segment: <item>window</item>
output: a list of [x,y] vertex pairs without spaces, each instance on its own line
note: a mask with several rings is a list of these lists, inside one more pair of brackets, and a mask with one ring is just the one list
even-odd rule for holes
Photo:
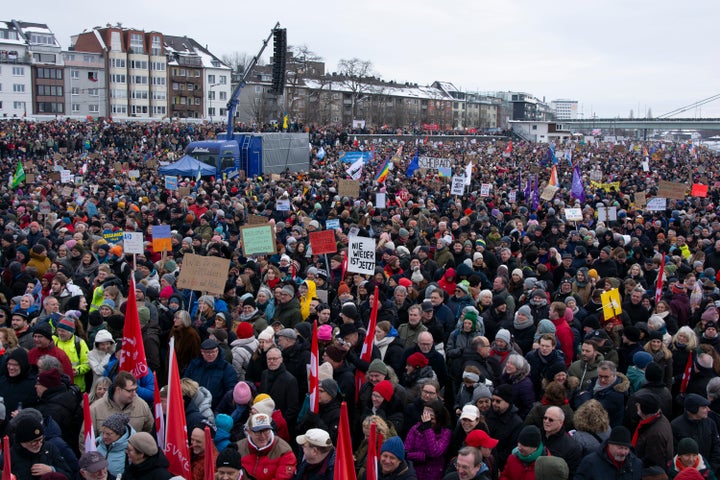
[[112,113],[119,113],[126,114],[127,112],[127,106],[125,105],[113,105],[112,108]]
[[113,58],[111,61],[111,66],[114,68],[125,68],[126,64],[125,59],[117,58]]
[[63,87],[59,86],[45,85],[37,85],[36,89],[38,96],[63,96]]
[[153,114],[158,115],[164,115],[166,112],[166,107],[164,106],[153,106]]
[[13,92],[18,93],[24,93],[25,91],[25,85],[23,84],[13,84]]
[[114,83],[126,83],[126,76],[123,74],[112,74],[111,77],[111,81]]
[[215,84],[216,82],[215,77],[216,79],[215,75],[208,75],[208,84]]
[[47,68],[37,68],[37,78],[46,79],[54,79],[63,80],[63,72],[61,69]]
[[38,102],[38,113],[64,113],[64,107],[63,103],[49,102]]
[[71,71],[71,79],[76,80],[74,79],[79,79],[79,70],[74,69],[72,70]]
[[19,67],[15,66],[13,67],[12,68],[12,75],[15,76],[24,76],[24,67]]
[[26,102],[20,101],[14,101],[13,104],[13,109],[17,110],[21,110],[25,111],[26,109]]
[[214,107],[210,107],[208,110],[208,112],[210,116],[214,116],[215,114],[215,109]]
[[88,81],[89,80],[93,82],[97,82],[98,80],[98,72],[96,71],[89,71],[87,74]]
[[216,98],[215,94],[216,92],[212,90],[208,91],[208,100],[215,100]]
[[222,100],[227,100],[227,92],[223,91],[222,91],[220,92],[219,93],[219,99]]
[[155,56],[159,56],[162,55],[162,44],[161,37],[156,35],[152,37],[151,51],[151,55]]
[[165,92],[161,92],[153,91],[152,94],[152,99],[155,100],[166,100],[166,96]]
[[31,33],[30,42],[34,44],[53,45],[55,44],[54,38],[55,37],[51,34]]
[[138,33],[130,33],[130,53],[135,53],[140,54],[144,53],[144,48],[143,35]]
[[148,65],[147,61],[134,60],[130,60],[130,68],[135,69],[143,69],[147,70]]
[[195,97],[194,100],[194,104],[196,105],[200,105],[201,103],[201,99],[199,97]]
[[[151,62],[151,70],[161,71],[165,71],[166,67],[165,63],[161,62]],[[173,73],[174,76],[177,73]]]
[[166,84],[166,80],[165,77],[152,77],[152,84],[155,85],[164,85]]
[[261,86],[255,86],[255,93],[258,94],[262,94],[263,92],[263,87]]
[[42,53],[33,53],[33,58],[35,62],[42,63],[52,63],[52,64],[56,63],[56,55],[52,54]]
[[227,84],[227,76],[223,75],[220,75],[219,78],[219,83],[224,85]]
[[195,89],[195,85],[191,83],[187,83],[187,90],[190,91],[196,90]]
[[80,104],[73,103],[71,107],[73,113],[76,113],[80,112]]
[[91,96],[99,96],[99,90],[98,88],[94,88],[92,89],[87,89],[87,93]]
[[178,74],[178,76],[185,77],[186,75],[186,70],[184,68],[180,68]]
[[89,104],[88,107],[90,113],[98,113],[99,111],[99,105],[95,104]]

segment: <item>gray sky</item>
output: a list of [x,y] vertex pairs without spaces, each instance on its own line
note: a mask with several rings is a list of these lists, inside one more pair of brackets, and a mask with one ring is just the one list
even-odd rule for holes
[[[13,3],[4,10],[3,20],[15,19],[49,24],[65,50],[69,46],[70,36],[89,28],[121,22],[124,26],[192,37],[219,56],[236,51],[254,55],[277,20],[287,29],[289,45],[305,45],[324,59],[328,71],[336,70],[338,61],[355,57],[372,62],[376,73],[383,79],[428,84],[436,80],[453,82],[459,89],[475,91],[511,90],[528,92],[541,99],[569,98],[579,101],[579,110],[586,117],[627,117],[632,109],[637,118],[651,108],[653,117],[720,93],[720,66],[716,35],[720,9],[719,0],[695,0],[684,2],[665,0],[603,0],[592,2],[573,0],[504,0],[492,2],[485,0],[368,0],[353,2],[271,0],[266,2],[177,0],[92,2],[38,0]],[[683,117],[720,117],[720,100],[679,115]],[[271,48],[263,56],[268,59]]]

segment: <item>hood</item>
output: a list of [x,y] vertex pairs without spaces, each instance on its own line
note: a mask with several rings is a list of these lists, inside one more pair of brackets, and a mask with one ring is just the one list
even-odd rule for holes
[[456,274],[456,273],[454,268],[450,267],[451,268],[447,268],[443,276],[443,278],[447,281],[453,280]]
[[108,341],[113,342],[113,346],[115,343],[111,333],[107,330],[106,329],[102,329],[97,332],[97,333],[95,337],[95,343],[108,342]]
[[[27,351],[22,348],[17,348],[10,352],[7,357],[7,361],[11,359],[16,360],[19,364],[21,369],[20,378],[25,378],[29,372],[30,366],[28,355]],[[7,374],[7,362],[4,363],[3,370],[5,375],[9,377]]]

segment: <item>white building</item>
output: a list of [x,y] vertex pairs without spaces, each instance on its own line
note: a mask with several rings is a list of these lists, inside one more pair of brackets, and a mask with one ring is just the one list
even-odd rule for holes
[[574,100],[564,99],[559,99],[551,101],[551,107],[555,115],[556,120],[569,120],[578,118],[578,101]]
[[0,118],[19,118],[26,114],[32,114],[32,91],[31,58],[24,40],[13,22],[0,21]]

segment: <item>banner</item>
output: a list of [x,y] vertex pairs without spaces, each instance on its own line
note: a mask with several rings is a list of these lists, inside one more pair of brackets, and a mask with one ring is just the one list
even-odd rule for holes
[[364,163],[368,160],[372,159],[374,156],[371,151],[351,151],[349,152],[345,152],[340,154],[339,159],[344,163],[354,163],[355,161],[360,160]]
[[118,370],[130,372],[137,380],[143,377],[148,373],[148,368],[139,318],[135,290],[135,280],[131,275],[126,306],[125,319],[123,331],[122,346],[122,353],[119,362]]
[[684,200],[687,189],[687,185],[685,183],[673,182],[662,180],[660,180],[659,183],[657,196],[672,199]]
[[452,160],[445,158],[437,158],[424,156],[418,158],[418,164],[419,168],[430,169],[438,169],[441,167],[448,168],[452,168]]
[[615,182],[611,182],[603,183],[592,180],[590,182],[591,187],[597,189],[601,189],[609,193],[613,191],[620,192],[620,181]]
[[[168,470],[173,474],[188,479],[192,478],[190,467],[190,460],[186,419],[178,367],[175,352],[175,344],[174,337],[170,337],[169,354],[167,408],[167,418],[173,420],[168,422],[165,436],[166,442],[164,453],[169,463]],[[211,450],[213,446],[205,446]]]
[[348,266],[347,271],[356,273],[373,275],[375,268],[375,240],[371,238],[356,236],[352,236],[349,238],[348,261]]
[[316,414],[319,412],[319,356],[318,333],[317,319],[314,322],[312,335],[310,356],[309,373],[308,377],[309,381],[309,407],[312,412]]
[[364,165],[364,161],[362,159],[358,159],[358,160],[351,164],[349,168],[346,171],[347,175],[356,181],[360,179],[362,175]]

